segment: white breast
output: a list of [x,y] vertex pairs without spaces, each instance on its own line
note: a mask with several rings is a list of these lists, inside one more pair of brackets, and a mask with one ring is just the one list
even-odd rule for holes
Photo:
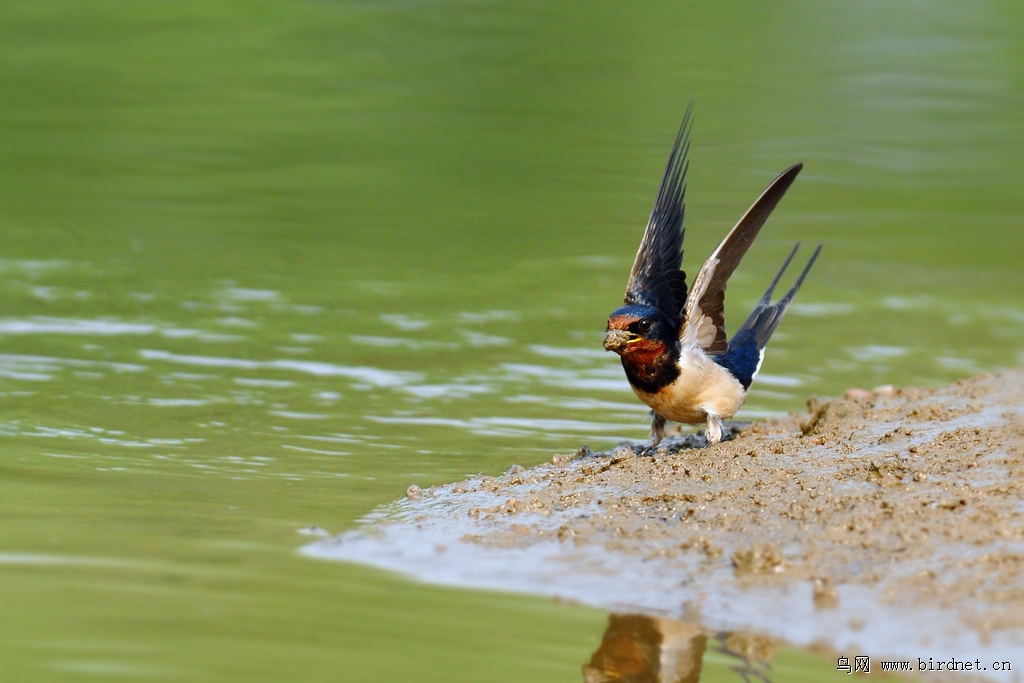
[[634,387],[634,391],[640,399],[657,413],[673,421],[689,424],[703,423],[709,414],[725,419],[732,418],[743,404],[746,393],[740,383],[726,370],[713,361],[699,349],[692,349],[683,352],[678,365],[681,374],[672,384],[655,393],[645,392]]

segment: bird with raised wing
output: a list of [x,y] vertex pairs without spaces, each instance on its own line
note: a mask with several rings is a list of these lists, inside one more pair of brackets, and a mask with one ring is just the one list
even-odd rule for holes
[[780,174],[746,212],[701,267],[689,288],[682,267],[685,199],[692,103],[679,129],[654,206],[629,277],[623,306],[610,314],[603,346],[619,355],[628,380],[635,394],[652,409],[652,449],[663,439],[667,420],[687,424],[706,424],[705,434],[708,445],[721,442],[725,419],[732,418],[741,407],[764,359],[766,346],[820,252],[819,244],[792,286],[781,299],[772,302],[773,291],[800,246],[798,242],[743,325],[727,340],[724,323],[724,300],[727,283],[767,219],[803,167],[798,163]]

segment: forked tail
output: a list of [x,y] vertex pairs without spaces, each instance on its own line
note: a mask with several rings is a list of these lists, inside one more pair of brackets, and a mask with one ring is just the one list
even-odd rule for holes
[[822,249],[822,245],[818,245],[801,273],[787,293],[778,302],[772,303],[771,299],[775,288],[800,246],[798,241],[770,285],[748,318],[732,338],[726,351],[722,354],[714,357],[715,362],[724,367],[739,381],[745,390],[749,388],[761,365],[767,344]]

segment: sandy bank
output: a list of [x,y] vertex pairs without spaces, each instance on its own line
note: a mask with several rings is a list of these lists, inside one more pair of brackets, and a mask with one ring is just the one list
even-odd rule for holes
[[412,495],[370,516],[364,529],[305,548],[312,555],[367,563],[405,572],[427,581],[551,594],[607,608],[697,620],[712,628],[748,628],[800,644],[823,643],[837,650],[856,648],[873,656],[951,657],[1013,660],[1024,671],[1024,370],[980,377],[932,390],[902,389],[850,393],[851,398],[809,402],[809,412],[755,424],[728,441],[706,449],[685,448],[686,438],[674,441],[651,457],[638,457],[628,445],[603,453],[556,454],[550,463],[526,470],[514,467],[503,477],[479,477]]

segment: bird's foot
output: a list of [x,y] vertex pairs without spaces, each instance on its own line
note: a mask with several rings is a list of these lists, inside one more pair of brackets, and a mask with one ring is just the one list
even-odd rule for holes
[[652,442],[652,444],[642,449],[637,455],[641,457],[654,457],[658,452],[660,448],[658,442]]
[[666,418],[655,412],[651,411],[652,420],[650,434],[652,442],[651,447],[656,447],[664,437],[666,422],[667,422]]
[[705,436],[708,446],[719,443],[722,439],[724,423],[719,417],[709,414],[707,418],[707,427],[705,431]]

